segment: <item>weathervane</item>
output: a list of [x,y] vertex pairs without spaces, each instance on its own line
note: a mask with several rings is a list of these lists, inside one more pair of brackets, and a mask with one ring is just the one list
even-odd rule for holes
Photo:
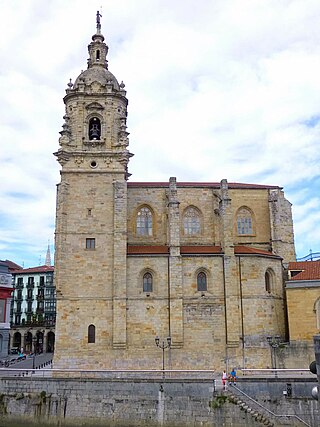
[[101,29],[101,24],[100,19],[102,16],[99,11],[97,11],[96,16],[97,32],[99,33]]

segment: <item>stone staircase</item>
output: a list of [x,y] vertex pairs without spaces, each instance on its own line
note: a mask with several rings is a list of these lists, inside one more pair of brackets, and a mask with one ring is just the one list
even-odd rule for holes
[[259,411],[255,409],[252,408],[248,403],[238,396],[237,396],[229,391],[224,392],[226,393],[230,402],[235,404],[239,406],[241,410],[242,410],[249,414],[258,422],[265,426],[271,427],[275,426],[273,422],[270,419],[270,418],[263,414]]

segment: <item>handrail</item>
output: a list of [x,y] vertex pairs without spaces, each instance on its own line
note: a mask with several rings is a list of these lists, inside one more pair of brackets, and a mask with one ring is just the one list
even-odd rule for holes
[[286,417],[290,418],[290,417],[298,419],[301,422],[305,425],[309,427],[311,427],[311,425],[306,422],[298,416],[294,414],[289,414],[285,415],[275,414],[275,413],[264,406],[247,394],[241,390],[241,389],[234,385],[231,386],[234,388],[243,395],[247,397],[250,400],[270,414],[275,417]]
[[[162,373],[164,370],[154,369],[140,369],[142,370],[130,369],[115,370],[111,369],[102,369],[88,370],[73,368],[75,369],[59,369],[55,368],[45,369],[39,369],[41,370],[63,372],[91,372],[96,373],[94,372],[103,373],[145,373]],[[176,369],[166,369],[165,372],[172,373],[211,373],[211,374],[215,372],[215,370],[198,370]],[[0,368],[0,371],[4,370],[6,371],[10,370],[11,371],[15,370],[20,371],[32,370],[36,370],[32,368],[27,369],[19,368]]]
[[11,376],[21,377],[22,376],[51,377],[55,378],[54,374],[60,375],[60,379],[64,374],[67,379],[89,378],[114,379],[118,380],[131,378],[132,379],[143,379],[147,380],[151,379],[190,380],[214,381],[214,370],[184,370],[186,369],[162,370],[158,369],[134,370],[130,369],[118,370],[108,369],[110,370],[96,369],[94,370],[74,369],[40,368],[41,369],[28,368],[13,368],[5,367],[0,369],[0,377]]

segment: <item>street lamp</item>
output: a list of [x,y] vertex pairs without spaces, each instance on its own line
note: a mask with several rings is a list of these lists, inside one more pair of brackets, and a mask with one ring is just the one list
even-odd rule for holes
[[[281,338],[279,335],[274,335],[276,336],[268,336],[266,337],[267,341],[270,346],[271,352],[271,357],[272,369],[276,369],[277,368],[276,357],[276,349],[280,346]],[[277,376],[277,372],[275,372],[275,376]]]
[[35,358],[36,348],[37,338],[35,335],[33,338],[34,351],[33,354],[33,369],[35,369]]
[[166,344],[164,340],[163,339],[161,344],[160,342],[160,339],[157,335],[155,338],[155,343],[158,348],[162,349],[162,364],[163,378],[165,378],[165,355],[164,353],[165,349],[169,348],[171,347],[171,343],[172,341],[170,336],[169,336],[165,339],[167,340]]

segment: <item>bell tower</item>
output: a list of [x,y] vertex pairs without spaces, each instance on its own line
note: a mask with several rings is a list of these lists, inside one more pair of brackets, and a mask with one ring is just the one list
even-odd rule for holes
[[57,296],[56,345],[54,363],[56,368],[97,366],[108,368],[108,362],[104,356],[107,350],[126,348],[126,274],[127,194],[128,162],[132,155],[128,150],[128,134],[126,124],[128,102],[123,82],[119,83],[115,77],[108,69],[108,47],[101,32],[100,13],[96,14],[96,31],[88,47],[89,57],[86,70],[77,77],[73,84],[70,78],[64,99],[65,107],[64,122],[59,140],[60,148],[55,154],[61,166],[61,181],[57,187],[55,277]]

